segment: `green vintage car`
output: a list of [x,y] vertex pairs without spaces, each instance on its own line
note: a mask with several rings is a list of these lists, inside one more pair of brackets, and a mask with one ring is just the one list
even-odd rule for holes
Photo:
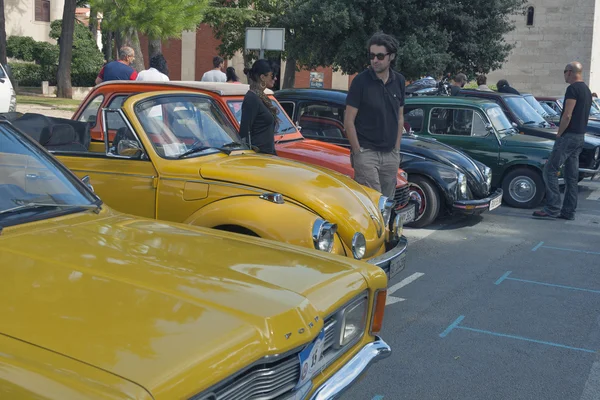
[[512,125],[498,104],[487,101],[443,96],[408,97],[404,109],[405,122],[410,126],[408,130],[423,138],[432,138],[464,151],[474,159],[483,163],[492,169],[492,187],[501,187],[503,191],[503,201],[511,206],[522,208],[532,208],[538,206],[545,194],[545,186],[541,171],[552,149],[553,141],[537,137],[521,135]]

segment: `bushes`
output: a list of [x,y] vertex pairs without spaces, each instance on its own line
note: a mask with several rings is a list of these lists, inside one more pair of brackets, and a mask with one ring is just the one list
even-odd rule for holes
[[[42,81],[49,81],[50,85],[56,85],[56,79],[59,56],[59,46],[45,42],[36,42],[32,37],[10,36],[7,40],[7,56],[21,60],[36,63],[10,63],[13,70],[13,79],[21,86],[40,86]],[[81,23],[75,23],[71,71],[71,86],[94,86],[96,77],[104,62],[104,58],[97,46],[89,30]],[[51,23],[50,37],[60,41],[61,20],[56,20]]]

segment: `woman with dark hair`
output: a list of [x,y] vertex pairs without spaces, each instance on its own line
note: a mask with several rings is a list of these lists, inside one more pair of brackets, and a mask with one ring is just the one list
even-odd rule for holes
[[167,63],[163,55],[159,53],[150,59],[150,68],[139,73],[136,80],[141,81],[169,81]]
[[227,79],[226,82],[228,83],[241,84],[234,68],[232,67],[228,67],[226,70],[226,75]]
[[251,69],[245,68],[244,71],[248,78],[250,86],[250,90],[245,95],[242,105],[242,114],[239,133],[241,138],[245,140],[250,144],[258,148],[261,153],[276,154],[274,143],[274,135],[275,129],[278,124],[278,110],[264,92],[268,88],[273,88],[275,80],[276,69],[268,60],[262,59],[258,59],[253,65]]

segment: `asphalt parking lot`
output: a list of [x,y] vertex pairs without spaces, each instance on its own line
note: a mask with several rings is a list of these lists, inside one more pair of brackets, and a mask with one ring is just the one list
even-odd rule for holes
[[579,185],[579,205],[576,221],[532,219],[530,210],[515,209],[505,206],[479,217],[449,217],[429,229],[406,232],[411,242],[407,268],[391,282],[384,329],[381,336],[392,346],[392,356],[373,366],[359,383],[346,392],[345,399],[377,400],[388,399],[506,399],[583,400],[600,399],[600,206],[600,182],[586,179]]

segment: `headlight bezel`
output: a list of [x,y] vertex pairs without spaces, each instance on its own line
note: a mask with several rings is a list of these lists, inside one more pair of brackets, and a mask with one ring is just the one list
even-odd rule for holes
[[[367,323],[369,315],[369,294],[366,290],[346,303],[335,312],[336,325],[335,338],[333,345],[334,349],[338,350],[345,348],[349,348],[367,332]],[[362,326],[351,335],[353,336],[345,336],[348,313],[362,311]]]
[[594,160],[597,161],[600,159],[600,146],[596,147],[596,149],[594,153]]
[[486,179],[486,183],[488,187],[488,189],[491,188],[492,178],[492,169],[487,166],[485,166],[484,169],[484,174]]
[[459,172],[457,178],[458,182],[457,189],[458,193],[461,198],[467,198],[467,179],[465,175]]
[[[363,234],[359,232],[356,232],[353,237],[352,239],[351,248],[353,255],[354,259],[360,260],[365,256],[366,252],[366,240]],[[362,249],[362,253],[361,255],[359,249],[356,248],[360,246],[364,249]]]
[[[312,234],[313,243],[316,249],[322,251],[330,253],[333,249],[335,242],[335,238],[337,230],[337,225],[324,220],[320,218],[315,220],[313,225]],[[327,239],[327,235],[329,235],[331,239],[329,243],[321,249],[321,244],[322,240]]]
[[378,206],[384,222],[384,226],[389,226],[389,224],[391,217],[392,211],[394,207],[395,203],[395,201],[391,200],[386,196],[382,195],[379,199]]
[[402,216],[401,214],[397,214],[394,219],[392,235],[393,235],[393,239],[395,240],[399,239],[402,235],[403,231],[403,221]]

